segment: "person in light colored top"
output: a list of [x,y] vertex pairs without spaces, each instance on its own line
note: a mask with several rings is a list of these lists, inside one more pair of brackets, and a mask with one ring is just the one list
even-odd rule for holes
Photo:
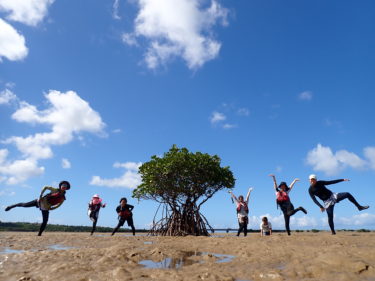
[[95,231],[99,215],[99,212],[101,208],[105,208],[106,204],[105,203],[103,204],[101,199],[98,194],[94,194],[88,205],[88,215],[90,219],[93,223],[91,234],[92,236]]
[[271,222],[269,222],[267,217],[263,217],[262,220],[261,225],[260,223],[261,236],[268,236],[272,235],[272,226]]
[[244,198],[241,194],[238,198],[230,191],[229,192],[234,200],[235,200],[237,204],[237,209],[236,207],[237,212],[237,216],[239,225],[239,229],[237,235],[238,237],[242,231],[244,232],[244,236],[247,236],[248,215],[249,212],[248,203],[251,191],[254,189],[250,187],[247,194],[245,201]]
[[[41,236],[47,225],[49,217],[49,211],[56,209],[61,206],[66,199],[65,195],[66,191],[70,189],[70,183],[67,181],[61,181],[59,184],[59,188],[49,187],[51,186],[45,186],[42,190],[40,194],[39,198],[29,202],[23,203],[19,203],[6,207],[4,211],[8,211],[16,207],[27,207],[25,208],[34,207],[39,208],[41,211],[43,220],[39,230],[38,236]],[[47,190],[51,192],[45,195],[44,194]]]

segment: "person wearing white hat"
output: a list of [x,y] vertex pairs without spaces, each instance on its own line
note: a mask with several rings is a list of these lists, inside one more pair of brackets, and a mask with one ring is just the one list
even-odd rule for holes
[[103,204],[101,199],[98,194],[96,194],[92,196],[92,198],[89,203],[88,208],[88,215],[90,219],[93,223],[92,232],[91,230],[91,234],[92,236],[96,229],[96,225],[98,220],[100,208],[103,207],[103,209],[106,205],[105,203]]
[[[334,208],[335,204],[345,199],[347,199],[355,205],[358,209],[360,211],[364,210],[369,208],[369,206],[361,206],[349,192],[334,193],[330,190],[326,188],[326,184],[327,185],[335,184],[344,181],[351,181],[348,179],[341,179],[328,181],[318,180],[315,174],[311,174],[309,177],[310,183],[309,192],[310,196],[316,205],[319,206],[322,212],[327,211],[328,218],[328,222],[332,233],[334,236],[336,233],[334,227],[334,223],[333,219],[334,215]],[[324,207],[319,203],[316,197],[320,198],[324,203]]]

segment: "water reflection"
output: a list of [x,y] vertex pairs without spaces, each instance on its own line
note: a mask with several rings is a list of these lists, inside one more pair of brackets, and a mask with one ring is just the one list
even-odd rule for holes
[[18,253],[22,253],[26,251],[22,250],[17,250],[8,248],[4,248],[1,252],[0,250],[0,254],[9,254]]
[[179,269],[183,266],[187,266],[199,263],[203,263],[202,259],[192,259],[192,257],[201,257],[205,255],[213,256],[219,259],[216,263],[221,263],[230,262],[235,256],[220,254],[214,254],[202,252],[187,251],[185,252],[181,252],[181,256],[174,258],[166,258],[160,262],[156,262],[151,260],[143,260],[138,263],[148,268],[171,269]]

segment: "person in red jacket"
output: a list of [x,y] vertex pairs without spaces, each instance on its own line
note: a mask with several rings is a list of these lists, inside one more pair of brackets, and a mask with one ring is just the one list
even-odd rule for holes
[[303,207],[299,206],[296,210],[290,200],[289,194],[295,184],[295,183],[300,180],[297,178],[291,183],[289,187],[287,186],[286,182],[281,182],[278,187],[275,176],[271,174],[270,176],[273,178],[275,192],[276,194],[276,198],[277,204],[281,209],[283,213],[286,229],[288,235],[291,235],[290,228],[289,223],[290,225],[290,217],[292,216],[299,211],[301,211],[307,214],[307,212]]
[[[49,215],[49,211],[56,209],[61,206],[66,199],[65,195],[66,191],[70,189],[70,183],[67,181],[61,181],[59,184],[59,189],[48,186],[45,186],[42,190],[38,199],[25,203],[19,203],[6,207],[4,211],[8,211],[16,207],[36,207],[40,209],[42,213],[43,221],[40,227],[39,231],[38,236],[41,236],[46,227],[48,221]],[[51,192],[45,195],[43,195],[48,190]]]

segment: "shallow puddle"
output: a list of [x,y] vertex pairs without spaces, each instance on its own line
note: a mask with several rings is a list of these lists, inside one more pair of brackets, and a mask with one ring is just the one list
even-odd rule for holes
[[146,245],[150,245],[154,243],[155,242],[149,241],[145,241],[144,244]]
[[215,262],[220,263],[230,262],[235,256],[220,254],[215,254],[203,252],[196,252],[190,251],[192,252],[182,252],[182,256],[175,258],[166,258],[159,262],[155,262],[151,260],[143,260],[138,263],[148,268],[171,269],[179,269],[182,267],[205,262],[201,259],[199,260],[195,259],[191,259],[191,257],[200,257],[206,255],[213,256],[219,259]]
[[48,248],[51,250],[67,250],[72,249],[75,247],[70,247],[57,244],[53,245],[49,245]]
[[22,250],[16,250],[8,248],[4,248],[4,250],[0,251],[1,256],[3,254],[9,254],[18,253],[22,253],[26,251]]

